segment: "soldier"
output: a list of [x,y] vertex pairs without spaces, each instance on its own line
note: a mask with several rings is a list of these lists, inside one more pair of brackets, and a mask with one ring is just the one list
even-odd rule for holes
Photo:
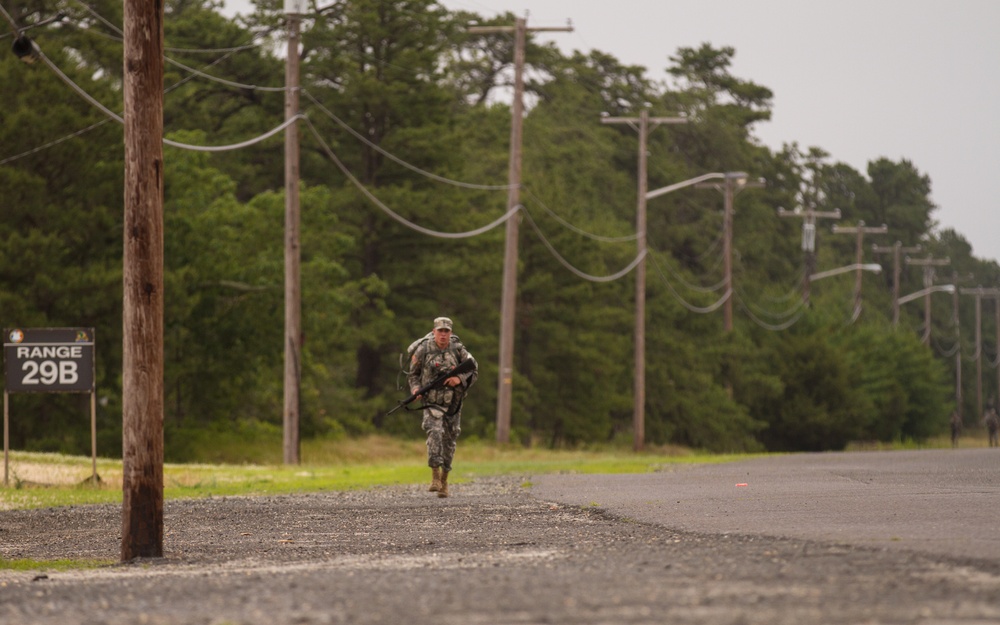
[[[432,468],[432,480],[429,490],[438,493],[438,497],[449,497],[448,475],[451,470],[460,430],[461,407],[465,394],[479,376],[476,366],[471,372],[447,378],[443,388],[431,389],[423,399],[424,405],[422,428],[427,434],[428,465]],[[456,366],[467,359],[474,359],[458,338],[452,334],[453,324],[451,318],[439,317],[434,320],[432,335],[418,341],[412,353],[407,381],[413,394],[440,373]]]
[[1000,432],[1000,417],[992,404],[987,409],[983,420],[988,432],[989,442],[989,447],[995,447],[1000,446],[1000,441],[998,441],[998,432]]
[[953,448],[957,448],[959,438],[962,428],[962,421],[958,410],[956,408],[950,415],[951,439]]

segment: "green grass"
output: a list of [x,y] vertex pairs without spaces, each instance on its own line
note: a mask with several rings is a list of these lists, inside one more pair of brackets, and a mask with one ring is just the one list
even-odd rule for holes
[[[164,464],[164,498],[170,499],[218,496],[262,495],[373,488],[378,486],[422,483],[430,478],[423,441],[408,441],[383,437],[370,437],[362,439],[303,442],[300,465],[241,463]],[[455,482],[496,475],[529,475],[552,473],[639,473],[663,470],[675,464],[722,462],[744,457],[698,454],[675,448],[636,453],[621,449],[562,451],[470,441],[460,444],[451,478]],[[122,464],[119,460],[99,459],[97,469],[101,481],[95,484],[89,479],[92,473],[90,457],[12,451],[9,484],[0,490],[0,510],[122,502]],[[215,452],[226,456],[226,445],[221,445]],[[271,444],[280,451],[281,442],[279,438]]]
[[[887,451],[933,449],[944,449],[953,447],[949,433],[918,442],[911,439],[900,440],[889,443],[876,441],[859,441],[848,444],[845,451]],[[984,428],[967,427],[966,433],[961,436],[958,442],[958,449],[983,448],[988,447],[988,441]]]
[[[267,495],[336,490],[366,489],[386,485],[415,484],[428,480],[424,441],[375,436],[358,439],[302,441],[301,466],[281,465],[281,432],[258,435],[251,445],[234,436],[220,436],[198,456],[212,458],[206,463],[164,465],[164,497],[170,499],[218,496]],[[611,446],[576,450],[560,450],[468,440],[460,442],[451,479],[456,482],[497,475],[526,476],[556,473],[638,473],[662,471],[684,463],[714,463],[745,459],[748,455],[712,455],[675,447],[655,448],[636,454],[628,448]],[[122,502],[122,461],[98,458],[99,483],[93,483],[90,457],[16,451],[12,452],[7,487],[0,486],[0,510]],[[848,450],[878,450],[951,447],[948,437],[940,437],[917,446],[912,443],[883,444],[859,443],[849,446]],[[985,437],[962,438],[961,448],[985,446]]]
[[49,560],[15,559],[7,559],[0,556],[0,570],[27,571],[62,571],[91,569],[114,564],[112,560],[71,560],[67,559]]
[[[272,434],[247,443],[235,437],[218,437],[205,455],[238,461],[164,465],[164,495],[166,499],[277,494],[373,488],[388,485],[424,483],[429,478],[423,441],[377,437],[332,441],[303,441],[300,466],[280,465],[281,436]],[[456,482],[497,475],[524,476],[522,486],[529,489],[531,475],[558,473],[642,473],[669,470],[678,465],[728,462],[751,457],[747,455],[711,455],[673,447],[652,449],[637,454],[621,446],[580,450],[554,450],[495,444],[479,441],[461,441],[451,479]],[[91,482],[92,462],[91,457],[16,451],[10,453],[9,485],[0,486],[0,513],[4,510],[122,502],[122,464],[120,460],[98,459],[97,467],[100,483]],[[11,560],[0,557],[0,570],[37,571],[97,568],[113,562],[89,560]],[[912,442],[893,445],[858,443],[848,448],[856,450],[914,449]],[[923,448],[950,447],[950,439],[942,436],[919,446]],[[985,440],[963,439],[961,447],[985,446]]]

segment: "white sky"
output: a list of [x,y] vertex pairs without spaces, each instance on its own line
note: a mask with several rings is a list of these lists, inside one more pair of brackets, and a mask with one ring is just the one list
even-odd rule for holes
[[[535,33],[538,40],[555,42],[564,51],[597,49],[617,57],[622,63],[644,65],[653,80],[667,80],[665,69],[678,47],[697,47],[706,42],[717,48],[730,45],[736,51],[731,71],[734,76],[768,87],[774,92],[772,121],[756,125],[755,135],[775,151],[785,143],[796,142],[804,149],[815,145],[866,175],[868,162],[879,157],[908,160],[932,181],[932,199],[939,208],[933,215],[942,227],[952,227],[971,242],[976,257],[1000,261],[1000,201],[1000,0],[624,0],[438,0],[450,10],[467,10],[488,17],[507,11],[528,18],[528,28],[573,24],[574,33]],[[884,244],[895,241],[890,234]]]

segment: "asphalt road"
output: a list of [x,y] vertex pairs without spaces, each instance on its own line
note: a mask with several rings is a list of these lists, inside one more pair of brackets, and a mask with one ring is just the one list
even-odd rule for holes
[[[217,497],[165,502],[165,557],[74,571],[0,569],[0,625],[381,625],[403,623],[410,625],[773,625],[980,625],[1000,623],[1000,545],[995,535],[1000,501],[1000,449],[779,456],[713,466],[670,467],[651,475],[514,476],[455,483],[453,497],[440,499],[423,484],[356,491],[256,497]],[[0,557],[11,559],[114,559],[120,549],[120,505],[0,511]]]
[[614,514],[680,531],[796,538],[882,548],[892,548],[1000,561],[1000,449],[976,449],[800,454],[768,457],[727,464],[690,466],[673,465],[658,473],[631,475],[554,475],[534,478],[533,496],[559,503],[603,508]]

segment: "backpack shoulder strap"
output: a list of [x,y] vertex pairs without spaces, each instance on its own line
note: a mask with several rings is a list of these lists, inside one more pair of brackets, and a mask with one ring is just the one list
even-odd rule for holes
[[419,347],[420,345],[433,337],[433,333],[428,333],[428,334],[418,339],[411,343],[407,349],[407,353],[408,357],[412,357],[412,356]]

